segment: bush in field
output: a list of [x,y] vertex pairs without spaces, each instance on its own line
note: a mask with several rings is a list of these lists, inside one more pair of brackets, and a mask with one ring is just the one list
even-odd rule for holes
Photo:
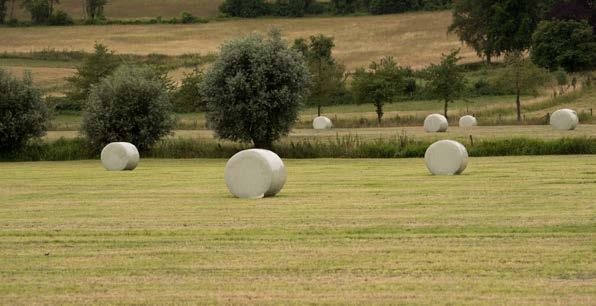
[[120,64],[113,51],[111,51],[105,46],[101,44],[96,44],[94,54],[85,60],[81,66],[77,68],[77,71],[74,76],[67,78],[68,83],[71,88],[67,94],[68,98],[72,101],[73,105],[77,105],[77,109],[81,109],[81,105],[86,100],[93,85],[97,84],[101,79],[106,77],[112,73]]
[[567,21],[556,20],[554,21],[544,21],[540,23],[537,30],[533,35],[533,40],[531,52],[531,59],[538,65],[553,70],[558,68],[562,68],[569,72],[586,71],[596,68],[596,39],[594,35],[592,27],[585,21],[565,20]]
[[100,147],[111,142],[123,141],[132,143],[142,150],[146,150],[162,137],[168,135],[174,126],[174,122],[171,112],[171,106],[168,92],[167,83],[162,76],[160,71],[151,67],[133,67],[125,66],[115,71],[112,75],[104,79],[100,83],[93,87],[87,102],[83,119],[82,130],[95,147]]
[[60,26],[73,25],[74,23],[73,19],[65,12],[61,10],[59,10],[52,14],[49,19],[48,22],[49,25]]
[[208,122],[220,138],[245,142],[252,141],[257,148],[271,148],[274,141],[287,134],[297,119],[300,106],[306,96],[309,83],[309,71],[301,55],[296,51],[288,49],[279,31],[273,30],[267,39],[255,34],[226,43],[222,46],[220,56],[206,74],[202,89],[202,95],[206,103]]
[[238,17],[256,17],[268,14],[267,13],[267,5],[264,0],[225,0],[219,8],[220,12],[229,16]]
[[174,93],[172,98],[173,110],[179,113],[183,113],[200,111],[204,111],[205,107],[201,95],[201,87],[204,77],[202,70],[196,69],[190,73],[185,75],[184,79],[183,79],[179,88]]
[[48,109],[42,100],[40,91],[32,86],[30,76],[26,74],[23,80],[19,80],[13,77],[5,71],[0,69],[0,152],[8,152],[16,150],[26,144],[29,139],[42,136],[45,132],[48,118]]

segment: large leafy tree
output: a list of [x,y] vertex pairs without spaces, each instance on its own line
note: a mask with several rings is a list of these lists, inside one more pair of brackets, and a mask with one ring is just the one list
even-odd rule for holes
[[54,11],[54,5],[61,2],[58,0],[21,0],[21,6],[23,7],[31,14],[31,18],[33,22],[38,23],[44,23],[48,22]]
[[108,0],[81,0],[83,1],[83,5],[84,11],[86,18],[93,20],[103,17],[104,6],[107,4]]
[[548,20],[571,20],[580,21],[585,20],[591,25],[594,30],[596,30],[596,8],[593,0],[573,0],[569,1],[556,1],[552,7],[547,13],[545,17]]
[[541,0],[454,0],[453,22],[449,29],[457,34],[462,41],[475,49],[478,54],[486,58],[488,63],[493,56],[498,56],[504,53],[524,51],[530,47],[532,35],[548,6],[547,1]]
[[274,141],[287,134],[297,119],[301,103],[306,99],[309,83],[309,72],[303,57],[296,51],[288,48],[278,30],[272,30],[267,38],[255,34],[225,43],[221,48],[220,56],[206,73],[202,88],[202,95],[206,105],[208,123],[220,138],[245,142],[252,141],[255,147],[268,149],[272,147]]
[[531,57],[534,63],[552,70],[562,68],[569,72],[587,71],[596,68],[596,38],[594,35],[592,27],[585,21],[566,20],[542,21],[533,36],[533,43],[531,51]]
[[383,108],[385,103],[390,103],[399,95],[404,92],[405,84],[404,80],[407,74],[407,69],[399,67],[392,57],[386,57],[377,62],[373,61],[369,66],[368,70],[361,68],[356,70],[353,78],[352,87],[358,103],[368,103],[373,102],[377,115],[378,126],[382,124],[382,118],[384,114]]
[[448,54],[444,54],[440,63],[441,64],[432,64],[428,69],[427,74],[428,82],[427,87],[434,98],[442,100],[444,103],[444,116],[448,119],[448,104],[461,97],[465,89],[466,82],[463,68],[457,64],[460,59],[459,54],[460,50],[458,49]]
[[302,53],[308,64],[312,79],[312,85],[310,88],[310,94],[307,100],[307,104],[317,106],[319,117],[321,114],[321,107],[327,105],[333,104],[335,99],[344,91],[344,79],[345,69],[343,65],[336,63],[332,56],[332,48],[335,46],[332,38],[320,34],[315,36],[311,36],[309,41],[302,38],[296,39],[292,48]]

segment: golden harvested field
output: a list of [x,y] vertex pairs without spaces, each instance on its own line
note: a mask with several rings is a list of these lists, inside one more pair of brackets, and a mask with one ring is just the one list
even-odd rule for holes
[[5,28],[0,28],[0,51],[17,51],[24,52],[48,48],[91,51],[95,42],[103,43],[118,52],[139,54],[158,53],[173,55],[188,53],[198,53],[205,54],[216,51],[223,42],[253,32],[265,32],[273,26],[281,27],[287,40],[321,33],[335,37],[336,47],[333,54],[350,69],[367,65],[372,61],[387,55],[394,56],[400,64],[418,68],[439,60],[442,53],[461,47],[465,63],[479,60],[474,51],[461,45],[455,35],[447,34],[447,28],[451,21],[451,11],[440,12],[423,12],[395,15],[348,17],[286,18],[274,18],[233,20],[191,25],[141,25]]
[[[193,15],[203,17],[212,17],[217,15],[219,5],[224,1],[220,0],[120,0],[110,0],[105,7],[105,14],[108,18],[113,19],[153,18],[160,16],[167,18],[175,17],[179,16],[181,12],[186,11],[191,12]],[[61,3],[56,5],[56,8],[64,11],[75,18],[80,18],[83,16],[81,0],[62,0]],[[15,17],[19,19],[28,19],[30,14],[16,6],[15,11]]]

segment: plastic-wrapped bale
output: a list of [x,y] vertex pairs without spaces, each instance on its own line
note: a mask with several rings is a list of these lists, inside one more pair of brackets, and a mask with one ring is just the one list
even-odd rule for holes
[[446,132],[448,128],[448,122],[444,115],[437,114],[431,114],[425,118],[424,125],[425,130],[430,133],[441,132]]
[[475,117],[468,115],[467,115],[460,118],[459,123],[460,128],[468,128],[473,127],[478,125],[477,120]]
[[315,130],[319,130],[330,129],[333,127],[332,121],[328,118],[324,116],[318,116],[320,117],[316,117],[313,121],[313,127]]
[[574,130],[579,123],[579,119],[576,112],[570,109],[560,109],[553,113],[550,118],[550,125],[554,128],[558,130]]
[[115,142],[111,143],[104,147],[101,153],[101,160],[102,164],[106,170],[113,171],[134,170],[137,166],[139,162],[140,158],[139,153],[137,149],[133,144],[125,142]]
[[234,196],[244,199],[255,199],[274,196],[281,191],[286,181],[286,172],[284,163],[278,155],[271,151],[260,149],[248,149],[240,152],[234,155],[227,163],[224,176],[228,189]]
[[450,140],[442,140],[432,144],[426,151],[425,156],[425,163],[430,172],[435,175],[457,175],[463,173],[467,166],[468,162],[468,154],[466,148],[461,143]]

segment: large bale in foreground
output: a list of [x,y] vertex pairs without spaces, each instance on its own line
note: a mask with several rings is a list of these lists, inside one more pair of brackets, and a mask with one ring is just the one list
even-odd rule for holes
[[324,116],[318,116],[320,117],[316,117],[313,121],[313,127],[315,130],[319,130],[330,129],[333,127],[332,121],[328,118]]
[[133,144],[125,142],[115,142],[111,143],[104,147],[101,153],[101,160],[102,164],[106,170],[113,171],[134,170],[137,166],[139,162],[140,157],[139,153],[137,149]]
[[450,140],[442,140],[432,144],[426,151],[425,156],[425,163],[430,172],[435,175],[454,175],[461,174],[466,169],[468,162],[468,154],[466,148],[461,143]]
[[459,123],[460,128],[468,128],[473,127],[478,125],[477,120],[475,117],[468,115],[467,115],[460,118]]
[[286,181],[286,172],[284,163],[278,155],[271,151],[260,149],[248,149],[240,152],[234,155],[227,163],[225,170],[225,181],[229,190],[234,196],[244,199],[255,199],[273,196],[280,192]]
[[430,133],[441,132],[446,132],[448,128],[448,122],[445,116],[438,114],[431,114],[425,118],[424,125],[425,130]]
[[574,130],[577,126],[579,122],[579,119],[576,112],[570,109],[560,109],[553,113],[550,118],[550,125],[554,128],[558,130]]

